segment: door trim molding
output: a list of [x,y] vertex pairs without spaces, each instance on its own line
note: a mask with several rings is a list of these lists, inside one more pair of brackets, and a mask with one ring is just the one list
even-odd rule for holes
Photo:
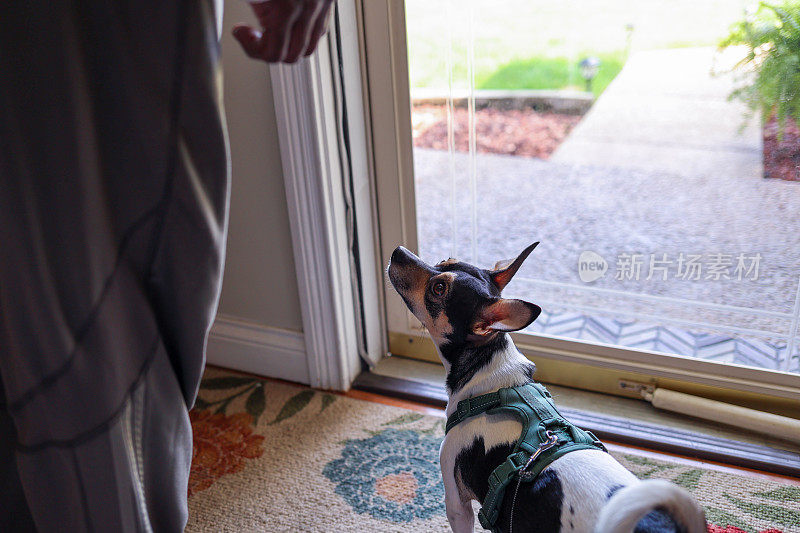
[[316,53],[292,65],[271,65],[270,70],[286,194],[301,308],[306,358],[308,365],[308,382],[311,386],[326,389],[347,390],[360,370],[360,365],[354,312],[356,303],[353,297],[342,181],[334,101],[329,34],[320,41]]

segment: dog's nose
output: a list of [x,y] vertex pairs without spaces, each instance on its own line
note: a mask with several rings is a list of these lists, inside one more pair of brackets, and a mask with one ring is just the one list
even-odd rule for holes
[[427,272],[429,274],[433,274],[434,270],[412,252],[401,246],[398,246],[393,252],[390,260],[389,269],[390,274],[394,269],[409,270],[415,269]]
[[408,250],[402,246],[398,246],[393,252],[390,259],[391,263],[399,266],[404,264],[413,263],[415,256]]

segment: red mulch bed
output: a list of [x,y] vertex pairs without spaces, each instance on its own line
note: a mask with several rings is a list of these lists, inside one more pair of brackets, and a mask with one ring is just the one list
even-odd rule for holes
[[781,141],[778,140],[778,125],[776,117],[772,117],[763,127],[763,137],[764,177],[795,181],[800,181],[800,128],[797,123],[787,118]]
[[[476,146],[477,152],[531,157],[547,159],[563,141],[571,130],[580,120],[580,116],[525,110],[503,110],[486,108],[475,111]],[[448,150],[446,107],[434,105],[419,105],[413,107],[412,124],[414,146],[442,150]],[[455,110],[454,131],[455,149],[466,153],[469,148],[469,133],[468,114],[466,109],[460,108]]]

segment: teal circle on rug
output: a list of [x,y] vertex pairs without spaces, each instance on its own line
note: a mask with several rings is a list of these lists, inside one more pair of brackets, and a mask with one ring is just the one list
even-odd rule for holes
[[374,517],[398,523],[410,522],[415,519],[426,519],[444,513],[444,496],[437,452],[442,438],[423,434],[411,430],[388,429],[368,438],[348,440],[339,458],[328,463],[322,473],[336,485],[335,491],[358,513],[368,513]]

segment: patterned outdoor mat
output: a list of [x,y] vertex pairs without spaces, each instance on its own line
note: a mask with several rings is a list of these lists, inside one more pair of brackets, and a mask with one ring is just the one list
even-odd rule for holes
[[[187,531],[276,532],[409,532],[448,531],[437,453],[443,433],[444,419],[399,408],[267,381],[210,368],[206,373],[195,409],[191,413],[194,435],[194,449],[189,491],[189,520]],[[629,453],[613,455],[641,478],[667,478],[690,490],[705,507],[712,533],[779,533],[800,532],[800,486],[755,476],[745,476]]]

